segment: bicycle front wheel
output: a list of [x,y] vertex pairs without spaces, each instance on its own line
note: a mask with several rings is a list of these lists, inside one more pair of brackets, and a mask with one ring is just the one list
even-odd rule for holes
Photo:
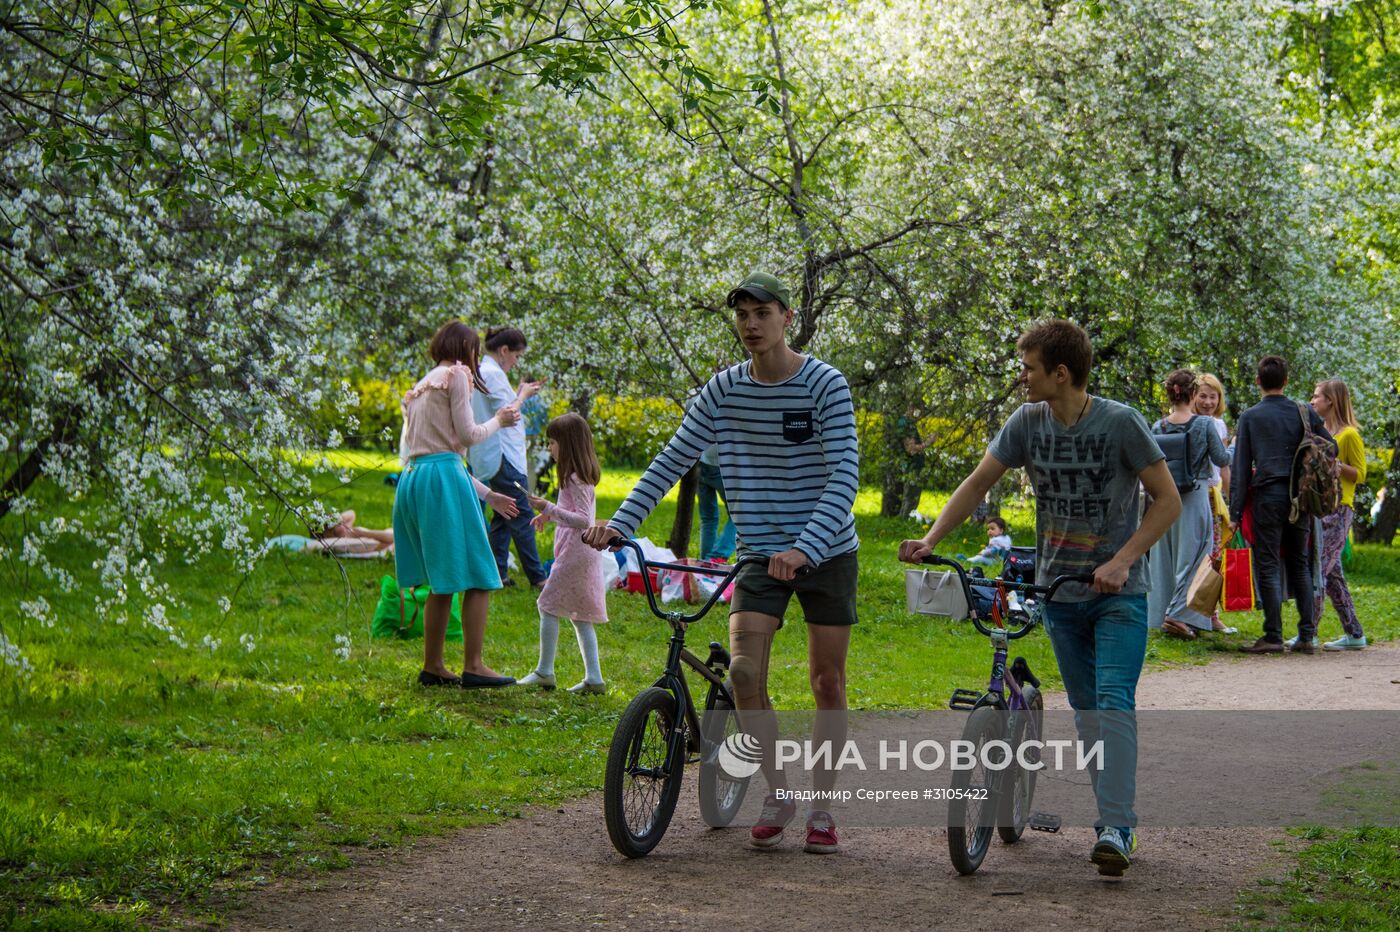
[[950,788],[947,835],[950,857],[959,874],[970,875],[979,868],[989,848],[993,830],[1000,807],[998,799],[1000,782],[998,772],[987,769],[982,759],[983,748],[988,742],[1003,738],[1004,713],[990,707],[982,707],[971,712],[961,738],[972,743],[976,757],[975,769],[954,770]]
[[643,857],[657,845],[668,827],[675,809],[682,783],[685,755],[683,746],[676,755],[669,753],[679,714],[677,699],[670,691],[652,686],[636,696],[624,711],[615,730],[606,766],[604,790],[605,818],[610,839],[618,851],[628,858]]
[[[736,778],[725,771],[719,764],[718,746],[701,763],[698,777],[700,810],[706,824],[713,828],[722,828],[731,824],[743,803],[752,776]],[[707,708],[701,725],[706,741],[719,745],[740,731],[737,713],[730,701],[717,690],[711,690],[712,702]]]

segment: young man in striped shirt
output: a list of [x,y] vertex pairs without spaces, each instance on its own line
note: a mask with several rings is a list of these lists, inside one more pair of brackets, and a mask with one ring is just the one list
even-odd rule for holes
[[[600,550],[617,534],[631,536],[664,495],[714,443],[732,518],[739,532],[741,554],[765,555],[768,563],[747,563],[737,578],[730,610],[730,672],[743,726],[764,748],[763,770],[772,790],[751,833],[751,844],[763,848],[776,846],[796,812],[783,772],[775,766],[776,721],[766,687],[770,649],[791,597],[796,594],[808,626],[809,679],[818,713],[812,743],[831,742],[834,760],[846,738],[845,666],[851,625],[856,622],[857,540],[852,509],[858,486],[858,453],[853,404],[845,377],[831,366],[790,349],[784,337],[793,320],[789,290],[773,275],[754,273],[729,293],[727,303],[734,310],[736,330],[752,359],[717,374],[705,385],[675,434],[606,525],[586,530],[584,540]],[[839,844],[829,811],[813,810],[807,819],[806,852],[833,853]],[[819,768],[812,777],[817,800],[835,787],[836,771]]]

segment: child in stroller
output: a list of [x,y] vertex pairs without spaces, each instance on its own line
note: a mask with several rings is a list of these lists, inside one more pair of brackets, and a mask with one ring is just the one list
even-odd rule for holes
[[989,544],[978,553],[970,558],[958,553],[957,558],[977,566],[993,567],[1000,569],[1005,559],[1011,552],[1013,544],[1004,519],[993,515],[985,521]]

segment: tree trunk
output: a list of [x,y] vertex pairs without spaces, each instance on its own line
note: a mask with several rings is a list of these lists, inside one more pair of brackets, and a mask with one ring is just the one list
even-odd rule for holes
[[904,484],[900,476],[895,469],[891,468],[885,472],[883,479],[880,516],[888,518],[900,516]]
[[678,486],[678,497],[676,514],[668,541],[667,546],[679,560],[687,556],[692,533],[696,493],[698,482],[698,465],[692,467],[682,477]]
[[[24,494],[41,476],[46,458],[55,446],[73,443],[78,433],[78,422],[82,415],[81,409],[75,406],[67,408],[52,428],[48,436],[41,439],[0,486],[0,518],[4,518],[12,508],[14,500]],[[110,380],[106,378],[107,367],[103,366],[97,373],[99,390],[105,395],[109,388]]]
[[992,487],[984,501],[986,508],[986,517],[1001,517],[1002,508],[1006,493],[1006,485],[1001,481],[997,481]]
[[0,518],[6,517],[11,507],[13,500],[24,493],[41,474],[44,457],[49,445],[47,440],[33,450],[29,454],[6,480],[0,490]]
[[880,513],[883,518],[901,517],[905,482],[904,464],[906,457],[897,414],[886,412],[882,414],[879,437],[884,453],[880,460],[880,473],[882,492]]

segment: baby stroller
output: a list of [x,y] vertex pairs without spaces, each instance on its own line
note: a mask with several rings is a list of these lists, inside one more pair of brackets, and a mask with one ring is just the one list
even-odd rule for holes
[[[1003,581],[1032,586],[1035,582],[1035,547],[1013,546],[1004,561],[1002,571],[999,577]],[[972,600],[971,605],[979,613],[989,616],[996,593],[995,581],[983,581],[984,577],[980,568],[974,567],[969,574],[969,589]]]

